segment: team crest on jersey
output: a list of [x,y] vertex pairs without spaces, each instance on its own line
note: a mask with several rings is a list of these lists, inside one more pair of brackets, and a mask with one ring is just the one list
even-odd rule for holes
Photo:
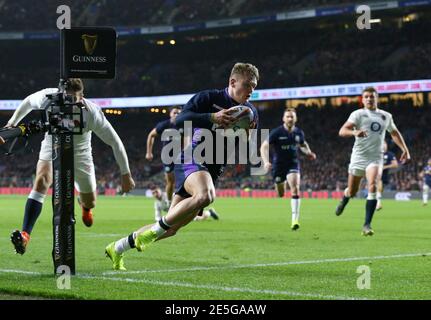
[[373,132],[377,132],[380,131],[381,127],[381,124],[377,122],[373,122],[372,124],[371,122],[371,129]]
[[300,136],[298,135],[295,136],[295,140],[298,144],[300,141]]
[[382,119],[385,121],[386,120],[386,116],[385,115],[381,115]]

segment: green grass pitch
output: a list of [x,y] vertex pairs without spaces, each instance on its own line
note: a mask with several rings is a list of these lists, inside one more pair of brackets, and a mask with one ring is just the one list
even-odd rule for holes
[[[130,251],[125,255],[126,272],[111,271],[111,262],[104,255],[104,246],[151,222],[153,217],[153,200],[140,197],[99,197],[93,227],[87,228],[83,225],[77,208],[76,239],[76,261],[77,275],[72,277],[70,290],[58,289],[51,258],[52,242],[52,221],[51,198],[46,199],[44,210],[34,229],[28,251],[22,256],[14,254],[9,238],[11,230],[21,227],[25,197],[2,196],[0,211],[0,296],[27,295],[49,298],[166,300],[217,299],[268,299],[431,299],[430,279],[431,261],[431,207],[422,207],[420,201],[400,202],[386,200],[382,211],[376,212],[373,224],[375,235],[371,237],[360,236],[364,215],[365,200],[352,200],[341,217],[334,216],[335,200],[303,200],[301,206],[301,228],[297,231],[290,231],[290,199],[217,199],[213,205],[220,214],[220,221],[210,220],[191,223],[174,237],[155,243],[145,252]],[[371,286],[362,289],[358,288],[358,283]]]

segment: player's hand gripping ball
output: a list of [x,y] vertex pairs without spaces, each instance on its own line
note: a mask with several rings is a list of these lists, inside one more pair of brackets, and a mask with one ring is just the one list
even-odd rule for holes
[[254,114],[252,109],[246,106],[242,105],[238,105],[229,109],[230,110],[232,110],[231,116],[238,119],[230,126],[226,127],[226,129],[233,129],[233,131],[237,131],[239,129],[250,129],[250,127],[254,119]]

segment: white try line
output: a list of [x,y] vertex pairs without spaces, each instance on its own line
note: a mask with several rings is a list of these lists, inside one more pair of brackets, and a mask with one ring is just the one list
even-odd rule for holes
[[39,276],[44,274],[39,272],[26,271],[22,270],[8,269],[0,269],[0,273],[14,273],[30,275],[37,275]]
[[[108,281],[126,282],[131,283],[143,283],[152,285],[173,286],[190,288],[195,289],[203,289],[216,290],[230,292],[243,292],[287,296],[306,297],[324,299],[347,300],[364,300],[367,298],[363,298],[344,296],[326,295],[315,293],[306,293],[278,290],[259,289],[231,287],[211,285],[200,285],[184,282],[162,281],[132,278],[114,277],[96,276],[84,274],[76,274],[77,278]],[[401,254],[385,256],[359,257],[312,260],[283,262],[277,263],[255,264],[206,267],[185,268],[177,269],[169,269],[147,270],[123,272],[106,272],[102,275],[109,275],[113,274],[118,275],[125,274],[172,272],[230,269],[280,266],[308,264],[316,264],[336,262],[345,262],[367,260],[393,259],[426,256],[431,256],[431,253],[412,253],[410,254]],[[16,273],[30,275],[47,275],[45,273],[8,269],[0,269],[0,273]]]
[[[234,287],[211,285],[199,285],[185,282],[165,281],[130,278],[111,277],[95,276],[82,274],[78,274],[74,277],[82,279],[93,280],[111,281],[129,283],[141,283],[158,286],[180,287],[185,288],[211,290],[215,291],[234,292],[247,293],[264,294],[276,296],[285,296],[302,297],[337,300],[367,300],[367,298],[362,298],[345,296],[327,295],[316,293],[307,293],[288,291],[280,290],[258,289],[243,287]],[[0,273],[15,273],[29,275],[36,275],[38,276],[47,275],[46,273],[34,272],[10,269],[0,269]]]
[[[373,260],[392,259],[413,257],[426,256],[431,256],[431,253],[413,253],[409,254],[403,254],[384,256],[359,257],[339,258],[315,260],[293,261],[284,262],[253,264],[234,265],[218,266],[198,267],[184,268],[164,269],[129,271],[122,271],[121,274],[133,274],[154,273],[181,272],[197,271],[220,270],[232,269],[251,268],[271,267],[276,266],[301,265],[310,264],[318,264],[340,262],[346,262],[366,260]],[[119,275],[120,273],[117,271],[112,271],[108,272],[104,272],[103,275]]]
[[337,300],[369,300],[366,298],[351,297],[345,296],[325,295],[316,293],[305,293],[279,290],[257,289],[242,287],[232,287],[212,285],[199,285],[185,282],[165,281],[150,280],[144,279],[110,277],[88,276],[81,276],[81,278],[88,279],[95,279],[107,281],[115,281],[133,283],[143,283],[151,285],[162,286],[179,287],[195,289],[201,289],[217,291],[234,292],[246,293],[265,294],[279,296],[289,296],[302,297]]

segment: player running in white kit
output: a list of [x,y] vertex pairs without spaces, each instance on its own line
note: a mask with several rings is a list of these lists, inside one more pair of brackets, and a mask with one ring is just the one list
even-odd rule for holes
[[401,163],[404,163],[410,159],[410,154],[408,149],[401,134],[396,127],[391,114],[385,111],[378,109],[378,92],[372,87],[368,87],[363,90],[362,95],[362,101],[364,108],[352,112],[350,116],[339,132],[340,137],[355,137],[355,141],[352,152],[348,172],[348,186],[344,192],[344,195],[336,209],[336,216],[341,215],[350,198],[355,196],[357,192],[362,178],[366,176],[368,187],[368,193],[366,207],[365,221],[361,235],[369,236],[374,234],[371,225],[372,218],[376,208],[377,202],[376,196],[377,188],[377,183],[382,172],[383,166],[383,144],[387,130],[396,144],[402,151],[400,159]]
[[423,195],[422,193],[423,199],[423,206],[426,206],[428,203],[428,194],[431,187],[431,157],[429,160],[428,158],[427,164],[422,171],[421,170],[420,176],[423,180]]

